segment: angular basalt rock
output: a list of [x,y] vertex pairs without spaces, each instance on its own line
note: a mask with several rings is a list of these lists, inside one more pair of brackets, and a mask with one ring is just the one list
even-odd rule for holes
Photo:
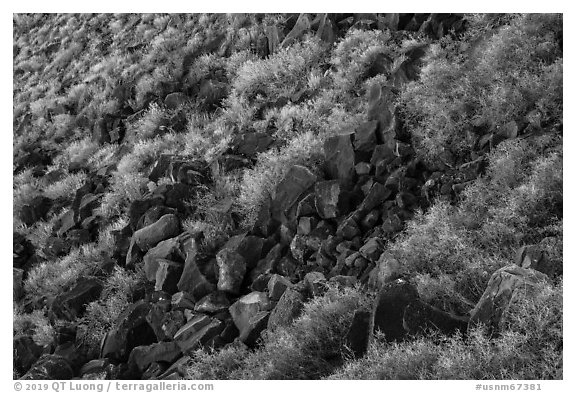
[[145,346],[137,346],[131,351],[128,362],[129,368],[136,369],[141,373],[145,371],[152,363],[159,362],[163,362],[172,363],[182,356],[182,351],[176,342],[161,342]]
[[468,318],[456,316],[436,308],[417,299],[416,301],[408,305],[404,311],[403,322],[404,329],[410,334],[423,334],[432,330],[436,330],[448,335],[452,334],[459,331],[465,335],[468,325]]
[[220,320],[211,318],[205,315],[201,314],[195,317],[194,317],[175,334],[174,340],[184,354],[188,354],[197,349],[208,344],[212,340],[220,334],[224,328],[224,324]]
[[335,218],[341,215],[345,212],[343,193],[342,188],[338,180],[331,180],[329,181],[321,181],[316,183],[314,188],[315,192],[315,201],[316,209],[321,218],[326,219]]
[[164,259],[158,259],[158,267],[156,271],[155,282],[155,291],[164,291],[170,294],[174,294],[178,291],[177,284],[182,274],[184,264]]
[[378,207],[392,195],[392,191],[388,188],[381,184],[377,182],[373,183],[360,207],[360,209],[366,213]]
[[267,286],[270,299],[274,301],[278,301],[286,290],[288,288],[292,286],[292,283],[287,278],[277,274],[273,274],[270,278]]
[[238,253],[225,248],[225,249],[220,250],[216,256],[216,260],[219,268],[218,284],[217,286],[219,290],[227,292],[236,295],[240,294],[240,288],[247,270],[246,262],[244,258]]
[[382,247],[379,240],[376,238],[369,238],[365,243],[360,249],[359,252],[362,256],[372,262],[376,262],[380,256],[382,252]]
[[23,284],[23,280],[24,270],[21,269],[13,268],[13,299],[16,301],[20,299],[24,294]]
[[160,260],[168,260],[176,262],[180,262],[185,258],[180,248],[180,241],[178,237],[174,237],[160,242],[153,248],[148,251],[144,256],[144,269],[147,279],[153,283],[156,279],[156,272],[157,272]]
[[273,330],[280,326],[287,326],[291,324],[293,320],[299,316],[303,308],[305,297],[302,293],[294,288],[287,288],[282,295],[276,306],[275,306],[270,315],[268,322],[268,329]]
[[229,308],[230,313],[234,322],[240,333],[239,339],[247,345],[252,346],[255,344],[262,330],[266,328],[270,311],[273,305],[266,293],[260,292],[253,292],[242,297]]
[[326,170],[331,180],[340,180],[346,183],[352,180],[354,172],[354,151],[350,137],[350,135],[340,135],[332,137],[326,140],[324,144],[324,153],[326,164]]
[[196,262],[197,252],[196,242],[193,238],[189,238],[184,242],[183,246],[186,256],[183,271],[177,284],[177,289],[191,294],[195,300],[201,299],[201,298],[215,290],[215,285],[208,281],[204,275],[200,270]]
[[488,283],[485,291],[473,310],[470,313],[470,325],[473,326],[481,323],[487,326],[491,332],[498,332],[502,316],[509,305],[511,299],[518,292],[526,296],[531,296],[539,283],[548,281],[548,277],[544,274],[535,270],[522,268],[516,265],[509,265],[497,270],[491,277]]
[[74,373],[71,366],[64,357],[52,354],[47,354],[40,357],[29,370],[21,379],[24,380],[68,380],[74,377]]
[[369,342],[371,337],[371,315],[369,311],[360,310],[356,310],[353,317],[352,322],[345,337],[345,341],[346,345],[350,350],[355,358],[359,358],[365,355],[368,349]]
[[180,232],[180,223],[178,217],[173,214],[166,214],[152,224],[136,231],[133,236],[133,240],[139,247],[143,251],[147,251],[156,246],[161,241],[177,236]]
[[26,225],[30,226],[38,221],[46,218],[48,212],[52,206],[52,199],[42,196],[37,196],[32,199],[28,204],[24,205],[20,211],[19,216],[21,221]]
[[80,316],[88,303],[98,299],[103,289],[103,284],[99,279],[93,278],[87,278],[81,277],[70,290],[59,295],[55,298],[52,304],[51,310],[56,317],[64,319],[73,320]]
[[197,302],[193,310],[200,313],[212,314],[216,314],[227,310],[230,306],[230,302],[228,298],[224,292],[216,291],[209,294],[204,297]]
[[274,196],[272,200],[271,207],[272,218],[281,221],[285,214],[285,212],[295,204],[303,193],[315,184],[317,177],[308,169],[302,166],[294,165],[288,171],[276,188]]
[[407,335],[403,325],[404,312],[407,306],[415,302],[419,297],[417,290],[413,285],[402,279],[398,279],[383,286],[378,295],[373,312],[373,327],[374,331],[380,330],[385,335],[385,339],[389,342],[401,340]]
[[556,269],[550,260],[545,250],[541,247],[537,245],[526,245],[519,248],[516,253],[515,264],[526,269],[533,269],[543,273],[551,277],[554,275]]
[[21,374],[26,373],[38,359],[42,353],[42,347],[36,344],[31,336],[25,335],[20,335],[13,338],[13,364],[16,371]]
[[378,125],[378,122],[374,120],[363,123],[361,126],[359,126],[355,133],[354,147],[356,151],[367,152],[371,152],[377,144],[377,138],[376,133]]
[[147,345],[156,341],[156,337],[153,330],[145,319],[150,311],[150,303],[142,300],[128,306],[120,315],[116,321],[113,327],[106,335],[102,343],[100,355],[101,358],[107,358],[119,360],[124,360],[135,346],[142,345]]

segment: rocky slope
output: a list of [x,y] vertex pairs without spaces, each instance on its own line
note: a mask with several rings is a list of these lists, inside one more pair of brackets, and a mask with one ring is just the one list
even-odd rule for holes
[[[291,165],[258,209],[251,227],[238,226],[213,248],[205,247],[205,232],[188,228],[184,222],[195,215],[200,202],[214,190],[221,174],[254,167],[260,153],[274,149],[279,142],[270,134],[254,130],[233,135],[224,151],[210,161],[193,154],[160,153],[147,169],[147,181],[155,186],[130,202],[122,215],[125,225],[110,232],[110,249],[101,250],[89,275],[68,282],[57,296],[27,295],[22,286],[37,265],[65,257],[82,245],[98,242],[105,224],[99,210],[112,185],[116,162],[93,169],[84,163],[70,162],[66,170],[46,170],[53,154],[36,145],[29,145],[15,157],[15,174],[31,167],[43,188],[78,170],[86,176],[65,202],[40,194],[28,201],[15,213],[23,224],[30,227],[62,211],[52,225],[41,252],[21,233],[14,231],[14,297],[27,313],[42,310],[55,327],[54,341],[44,346],[35,343],[32,332],[14,337],[14,368],[25,379],[107,378],[112,379],[170,379],[184,377],[189,358],[200,348],[259,347],[261,335],[297,320],[307,300],[322,295],[328,287],[358,287],[375,294],[371,311],[356,310],[344,340],[357,359],[366,353],[374,332],[380,331],[388,342],[401,342],[437,330],[446,335],[463,334],[480,323],[488,325],[495,335],[503,326],[510,303],[530,294],[529,288],[557,279],[562,269],[548,254],[546,244],[527,244],[518,251],[517,258],[492,274],[484,293],[469,313],[443,309],[421,298],[411,276],[386,248],[405,229],[407,223],[438,200],[457,205],[466,187],[484,175],[489,165],[489,155],[501,142],[532,137],[534,124],[522,118],[511,119],[503,126],[474,137],[469,153],[432,162],[421,155],[400,109],[398,97],[407,84],[418,79],[430,42],[425,42],[400,51],[397,58],[378,57],[367,71],[370,77],[386,75],[387,84],[374,84],[366,95],[360,122],[355,127],[340,130],[322,140],[321,166]],[[281,32],[269,27],[255,50],[264,58],[311,33],[328,42],[336,42],[350,26],[366,25],[371,28],[416,31],[432,40],[462,31],[466,24],[459,14],[312,15],[301,14]],[[107,329],[96,357],[78,349],[82,346],[77,329],[89,304],[103,298],[108,277],[118,268],[140,272],[142,279],[113,323]],[[182,79],[165,88],[158,103],[169,113],[155,127],[177,133],[186,129],[186,103],[193,99],[213,111],[227,94],[226,80],[213,78],[187,89]],[[131,93],[119,84],[112,93],[120,104],[115,112],[96,119],[91,128],[91,138],[100,146],[119,145],[118,160],[130,138],[130,119],[153,102],[146,98],[143,109],[130,106]],[[229,41],[224,36],[181,60],[186,64],[208,52],[227,57]],[[47,116],[69,113],[77,123],[87,120],[63,104],[47,110]],[[279,97],[287,102],[267,102],[262,108],[301,102],[308,92],[304,89],[299,96]],[[222,213],[232,212],[232,200],[215,207]],[[24,129],[31,116],[23,115],[17,128]]]

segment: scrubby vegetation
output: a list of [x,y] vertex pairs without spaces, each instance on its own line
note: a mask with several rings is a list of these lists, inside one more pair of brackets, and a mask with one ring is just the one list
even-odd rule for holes
[[[333,136],[351,134],[365,122],[379,87],[388,86],[404,145],[410,146],[426,183],[417,195],[418,207],[397,233],[391,236],[367,230],[365,238],[378,237],[383,248],[370,279],[346,289],[330,283],[321,294],[306,300],[302,314],[289,325],[267,330],[252,349],[237,341],[218,349],[199,348],[186,360],[184,378],[202,379],[562,379],[563,115],[563,17],[555,14],[459,15],[452,29],[437,28],[433,16],[340,15],[331,17],[298,15],[14,14],[13,21],[13,202],[14,268],[24,275],[14,281],[14,337],[28,336],[49,354],[65,342],[63,331],[73,330],[75,348],[84,363],[100,356],[102,340],[124,311],[139,300],[159,296],[140,265],[126,266],[129,238],[137,228],[134,204],[189,177],[172,167],[152,176],[163,156],[176,155],[203,162],[206,179],[193,194],[177,195],[173,208],[181,219],[181,229],[197,239],[201,272],[214,282],[220,273],[207,267],[230,237],[256,229],[279,184],[294,165],[302,165],[320,178],[325,172],[325,142]],[[435,332],[392,343],[377,331],[363,357],[353,357],[345,338],[356,310],[369,310],[390,273],[387,266],[395,266],[394,276],[409,280],[426,304],[460,316],[469,316],[481,298],[493,273],[515,261],[519,247],[538,244],[552,267],[548,282],[540,283],[536,295],[522,297],[508,308],[503,331],[493,335],[482,325],[451,335]],[[81,279],[97,279],[102,288],[71,321],[52,304]],[[443,178],[451,177],[448,193],[439,191]],[[28,370],[18,363],[15,377]],[[272,240],[282,242],[287,231]]]

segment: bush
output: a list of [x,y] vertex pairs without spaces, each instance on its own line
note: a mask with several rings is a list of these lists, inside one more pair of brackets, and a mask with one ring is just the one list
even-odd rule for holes
[[493,30],[480,24],[473,27],[465,38],[459,41],[446,37],[438,43],[432,44],[425,59],[426,65],[422,68],[420,80],[412,83],[403,91],[401,98],[404,114],[420,150],[432,162],[446,150],[459,156],[467,156],[473,147],[471,140],[475,134],[485,134],[498,130],[512,120],[523,123],[529,112],[538,113],[541,125],[552,124],[562,119],[562,50],[557,37],[562,34],[562,16],[554,14],[528,14],[515,16],[509,24]]
[[293,165],[303,165],[313,169],[318,167],[323,158],[322,139],[310,132],[294,136],[287,146],[279,150],[272,150],[259,154],[257,163],[254,168],[245,171],[240,188],[240,193],[238,199],[239,211],[245,219],[243,226],[247,228],[254,223],[260,208],[268,195],[272,195],[277,185]]

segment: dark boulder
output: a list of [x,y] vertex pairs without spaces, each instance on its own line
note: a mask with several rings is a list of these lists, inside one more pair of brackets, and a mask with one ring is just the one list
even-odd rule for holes
[[454,334],[457,330],[464,334],[466,333],[468,324],[468,318],[456,316],[436,308],[417,299],[416,301],[408,305],[404,311],[403,322],[404,329],[410,334],[423,334],[435,329],[447,335]]
[[177,236],[160,242],[153,248],[148,251],[144,256],[144,269],[147,279],[152,282],[156,280],[156,274],[159,264],[159,260],[168,260],[176,262],[181,262],[184,260],[184,256],[180,248],[180,240]]
[[21,209],[19,215],[20,220],[26,225],[30,226],[40,220],[44,220],[52,206],[52,199],[42,196],[35,196],[29,203],[24,205]]
[[349,197],[342,187],[338,180],[332,180],[328,181],[320,181],[316,183],[314,188],[315,194],[315,204],[317,212],[321,218],[326,219],[335,218],[344,214],[348,213],[349,207]]
[[308,169],[302,166],[294,165],[288,171],[284,177],[277,186],[275,192],[271,205],[271,209],[272,217],[278,221],[282,221],[282,217],[284,217],[287,210],[293,206],[304,192],[313,186],[317,179],[317,177]]
[[376,133],[378,125],[378,121],[372,120],[364,123],[358,127],[355,133],[354,147],[356,151],[365,152],[372,152],[377,144],[377,138]]
[[353,317],[351,324],[345,337],[345,344],[355,358],[359,358],[365,355],[367,351],[371,336],[371,316],[370,311],[356,310]]
[[374,331],[380,331],[385,334],[385,338],[388,342],[402,340],[406,334],[403,324],[404,311],[408,305],[414,303],[419,297],[417,290],[412,284],[402,279],[398,279],[383,286],[377,297],[373,313],[373,327]]
[[100,355],[101,358],[108,358],[122,361],[125,360],[133,348],[140,345],[147,345],[156,342],[156,335],[148,323],[146,318],[152,307],[147,301],[141,300],[128,306],[119,316],[115,322],[112,328],[106,335],[102,343]]
[[516,255],[515,264],[526,269],[533,269],[543,273],[552,278],[556,272],[556,268],[548,256],[546,251],[544,248],[537,245],[526,245],[518,248]]
[[27,372],[42,354],[42,347],[35,343],[31,336],[25,335],[20,335],[13,338],[13,364],[14,368],[19,374],[23,374]]
[[15,268],[13,268],[13,299],[14,301],[18,301],[24,294],[23,281],[24,270]]
[[72,321],[81,316],[86,307],[87,304],[99,298],[103,288],[103,283],[98,279],[81,277],[71,289],[57,296],[54,300],[52,304],[51,310],[57,318],[67,319]]
[[25,380],[70,380],[75,376],[71,366],[64,357],[52,354],[46,354],[39,358],[25,375],[20,379]]

